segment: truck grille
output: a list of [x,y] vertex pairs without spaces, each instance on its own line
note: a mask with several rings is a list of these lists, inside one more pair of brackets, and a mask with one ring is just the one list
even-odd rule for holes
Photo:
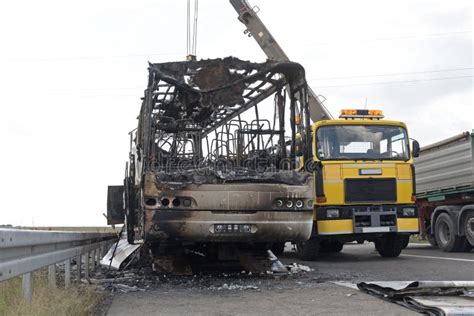
[[345,202],[396,202],[396,180],[393,178],[363,178],[361,179],[345,179]]

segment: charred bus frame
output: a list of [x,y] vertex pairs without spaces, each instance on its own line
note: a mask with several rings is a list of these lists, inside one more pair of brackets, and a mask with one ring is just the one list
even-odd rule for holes
[[[139,117],[138,128],[131,133],[131,152],[123,186],[109,187],[109,223],[123,222],[121,211],[125,212],[128,241],[132,243],[139,239],[149,244],[172,242],[189,243],[228,242],[264,243],[305,240],[310,236],[312,225],[312,180],[303,163],[312,161],[311,136],[307,86],[303,67],[297,63],[269,61],[262,63],[253,63],[231,58],[149,64],[149,78]],[[274,95],[273,109],[263,101]],[[124,197],[124,209],[119,208],[122,193]],[[285,128],[289,125],[291,131],[287,134]],[[247,122],[244,116],[252,116]],[[263,111],[258,106],[267,106]]]

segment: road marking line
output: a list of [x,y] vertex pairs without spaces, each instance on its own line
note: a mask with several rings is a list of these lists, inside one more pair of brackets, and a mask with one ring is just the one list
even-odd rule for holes
[[418,246],[422,246],[432,248],[436,248],[434,247],[428,243],[422,243],[410,242],[409,245]]
[[402,254],[399,256],[412,257],[422,258],[431,259],[448,260],[453,261],[470,262],[474,262],[474,260],[472,259],[455,258],[445,257],[426,256],[419,255],[403,254]]

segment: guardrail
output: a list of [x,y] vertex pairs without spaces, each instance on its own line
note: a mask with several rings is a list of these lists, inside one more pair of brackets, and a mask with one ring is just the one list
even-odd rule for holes
[[22,275],[23,295],[28,300],[32,299],[32,272],[44,267],[48,267],[48,281],[51,286],[56,286],[56,264],[64,261],[65,286],[69,287],[71,283],[71,259],[76,258],[76,278],[80,282],[82,274],[81,262],[84,262],[84,276],[88,279],[90,270],[94,270],[100,263],[100,258],[104,256],[109,245],[117,239],[117,235],[113,233],[81,232],[25,230],[19,229],[0,229],[0,282]]

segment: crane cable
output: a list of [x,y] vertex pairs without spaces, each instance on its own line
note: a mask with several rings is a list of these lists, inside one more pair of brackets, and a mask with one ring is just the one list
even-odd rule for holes
[[[198,0],[194,0],[194,9],[193,24],[191,21],[191,1],[189,0],[187,2],[187,59],[190,60],[195,59],[197,48],[197,32],[198,12]],[[192,31],[191,28],[191,24],[192,24]]]
[[190,0],[187,0],[187,38],[186,36],[187,41],[186,54],[187,56],[190,55]]

